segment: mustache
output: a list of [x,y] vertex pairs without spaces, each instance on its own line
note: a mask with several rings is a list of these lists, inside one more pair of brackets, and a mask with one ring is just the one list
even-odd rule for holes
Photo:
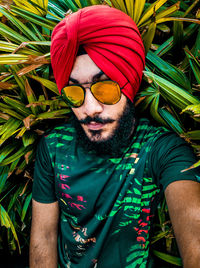
[[115,120],[108,118],[104,119],[97,116],[93,117],[88,116],[84,119],[79,120],[79,123],[84,124],[88,124],[92,122],[101,123],[103,124],[110,123],[114,122]]

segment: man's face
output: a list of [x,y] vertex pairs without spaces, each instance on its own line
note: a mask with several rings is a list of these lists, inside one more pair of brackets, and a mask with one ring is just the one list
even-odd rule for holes
[[[90,141],[95,142],[103,142],[109,140],[114,135],[115,131],[118,127],[120,118],[121,118],[127,105],[127,100],[126,96],[122,94],[121,98],[119,102],[113,105],[106,105],[101,103],[95,99],[90,90],[90,86],[92,82],[100,81],[104,80],[109,79],[104,73],[103,75],[101,71],[86,53],[85,55],[77,56],[75,63],[70,76],[69,83],[70,84],[78,83],[84,86],[86,91],[85,100],[82,106],[78,108],[72,108],[73,112],[80,123],[86,135]],[[97,118],[97,120],[94,119]]]

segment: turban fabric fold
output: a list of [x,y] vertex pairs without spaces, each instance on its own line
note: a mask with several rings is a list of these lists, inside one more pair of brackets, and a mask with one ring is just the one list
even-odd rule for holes
[[132,19],[120,10],[103,5],[96,5],[84,8],[64,18],[54,29],[52,34],[51,53],[51,62],[55,79],[60,93],[63,87],[67,85],[80,44],[82,46],[90,57],[101,70],[112,80],[116,81],[122,89],[122,92],[132,101],[139,88],[142,77],[142,72],[144,68],[145,60],[145,53],[141,37],[138,28]]

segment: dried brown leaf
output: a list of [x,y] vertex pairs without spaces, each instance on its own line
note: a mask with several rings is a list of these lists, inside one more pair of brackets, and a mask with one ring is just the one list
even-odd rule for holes
[[39,135],[43,135],[45,132],[45,131],[38,129],[33,130]]
[[144,97],[140,97],[135,103],[135,106],[139,105],[146,97],[147,96],[142,96]]
[[12,74],[10,73],[1,73],[2,75],[0,77],[0,81],[4,79],[10,75]]
[[1,113],[0,113],[0,118],[7,120],[11,117],[7,114]]
[[30,115],[23,120],[24,126],[27,128],[25,129],[30,129],[31,124],[35,121],[35,116],[32,114]]
[[28,151],[30,152],[26,153],[24,157],[25,157],[25,160],[28,165],[29,161],[29,157],[32,153],[32,151]]
[[25,67],[17,72],[17,75],[20,76],[24,75],[34,70],[43,65],[44,64],[33,64],[31,65],[30,65],[26,67]]
[[25,171],[24,176],[24,177],[28,177],[29,178],[26,183],[23,189],[22,188],[22,193],[21,191],[20,196],[22,196],[25,192],[27,188],[28,184],[32,179],[29,175],[29,177],[26,175],[27,171]]
[[0,82],[0,90],[11,89],[15,87],[16,87],[16,85],[6,82]]
[[45,55],[39,56],[32,55],[28,55],[29,60],[25,62],[28,64],[48,64],[51,63],[47,60]]
[[31,94],[33,93],[29,83],[27,78],[25,81],[25,84],[26,92],[27,96],[33,95]]

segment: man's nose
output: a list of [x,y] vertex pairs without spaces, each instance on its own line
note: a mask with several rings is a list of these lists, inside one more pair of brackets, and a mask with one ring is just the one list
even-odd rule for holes
[[83,103],[84,109],[86,111],[84,111],[87,116],[94,117],[96,115],[100,114],[103,110],[103,104],[101,103],[97,100],[95,98],[91,92],[92,91],[88,88],[86,88],[84,104]]

